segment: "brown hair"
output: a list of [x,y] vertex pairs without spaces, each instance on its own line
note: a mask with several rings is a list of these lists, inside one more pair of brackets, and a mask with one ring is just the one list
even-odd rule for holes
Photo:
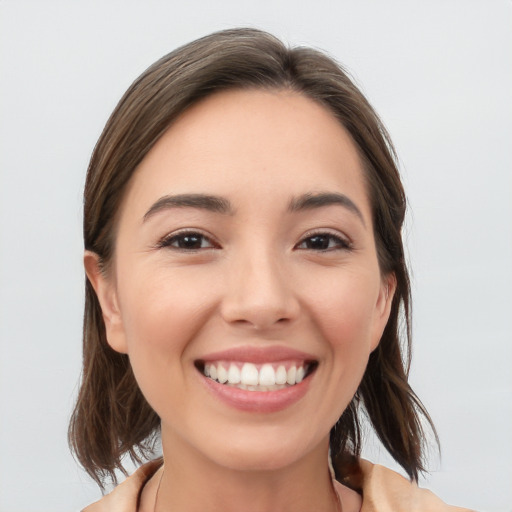
[[[410,359],[410,288],[401,235],[406,206],[406,200],[395,161],[394,151],[387,132],[371,106],[341,67],[325,54],[309,48],[288,48],[270,34],[254,29],[233,29],[212,34],[182,47],[164,57],[146,70],[129,88],[110,117],[94,150],[88,170],[84,196],[84,236],[85,248],[96,253],[103,268],[107,269],[115,248],[116,218],[128,182],[139,164],[177,116],[199,100],[220,90],[248,88],[291,89],[323,105],[336,116],[354,140],[363,162],[373,213],[374,232],[381,272],[394,274],[397,285],[388,322],[378,348],[371,354],[365,374],[354,398],[331,431],[330,444],[336,476],[341,479],[347,476],[350,465],[361,452],[361,414],[364,410],[385,448],[414,480],[423,469],[424,436],[420,421],[422,415],[433,429],[429,416],[407,381]],[[108,345],[100,306],[90,282],[86,281],[86,292],[83,337],[83,370],[81,386],[69,429],[70,444],[78,459],[90,475],[102,486],[106,476],[115,479],[115,469],[124,471],[121,459],[126,453],[139,462],[151,455],[154,441],[158,438],[160,421],[143,396],[135,380],[127,355],[115,352]]]

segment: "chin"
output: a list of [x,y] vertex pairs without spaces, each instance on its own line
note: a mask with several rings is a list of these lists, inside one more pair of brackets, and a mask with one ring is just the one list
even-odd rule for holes
[[[324,442],[313,443],[304,439],[291,439],[289,435],[286,437],[282,435],[272,437],[262,432],[252,442],[248,442],[247,436],[238,440],[231,437],[228,447],[221,445],[217,447],[209,445],[210,457],[219,465],[236,471],[276,471],[295,464],[299,460],[307,456],[316,447],[322,450]],[[327,459],[328,440],[325,444],[325,456]]]

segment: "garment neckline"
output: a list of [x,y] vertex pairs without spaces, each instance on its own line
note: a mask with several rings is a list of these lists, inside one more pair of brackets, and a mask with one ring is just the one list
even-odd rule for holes
[[[158,486],[158,480],[162,478],[157,475],[164,470],[164,464],[163,457],[158,458],[145,464],[138,469],[140,470],[144,469],[144,475],[141,481],[141,486],[137,498],[137,506],[136,511],[141,512],[141,506],[142,494],[150,482],[154,477],[155,481],[153,485]],[[329,472],[331,473],[333,488],[341,505],[343,510],[357,507],[360,512],[362,505],[362,499],[358,492],[351,489],[334,478],[333,472]],[[147,512],[154,512],[154,508],[157,495],[157,491],[151,501],[152,502]],[[357,501],[360,504],[356,505]]]

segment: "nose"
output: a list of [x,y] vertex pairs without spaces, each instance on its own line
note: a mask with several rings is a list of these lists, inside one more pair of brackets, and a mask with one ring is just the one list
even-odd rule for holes
[[300,306],[298,298],[293,286],[293,281],[285,270],[285,266],[270,254],[263,254],[259,253],[235,262],[230,266],[226,292],[223,298],[221,306],[221,314],[226,322],[255,329],[261,331],[270,329],[292,323],[299,315]]

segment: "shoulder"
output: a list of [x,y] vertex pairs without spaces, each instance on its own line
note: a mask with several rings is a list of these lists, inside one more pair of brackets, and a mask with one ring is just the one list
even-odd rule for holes
[[470,512],[469,509],[460,508],[448,505],[429,490],[420,488],[399,474],[383,466],[362,460],[358,463],[361,470],[363,503],[361,512],[462,512]]
[[86,507],[82,512],[136,512],[141,492],[146,483],[158,470],[162,464],[161,458],[147,463],[142,466],[129,477],[116,487],[112,492],[96,502]]
[[[356,487],[360,487],[362,494],[362,505],[361,512],[471,512],[471,510],[448,505],[427,489],[422,489],[399,474],[383,466],[362,460],[358,464],[361,470]],[[141,491],[145,484],[158,470],[162,464],[161,459],[147,463],[142,466],[109,494],[97,502],[85,508],[82,512],[136,512]],[[341,483],[336,482],[336,489],[343,502],[349,501],[355,503],[360,501],[356,493]]]

